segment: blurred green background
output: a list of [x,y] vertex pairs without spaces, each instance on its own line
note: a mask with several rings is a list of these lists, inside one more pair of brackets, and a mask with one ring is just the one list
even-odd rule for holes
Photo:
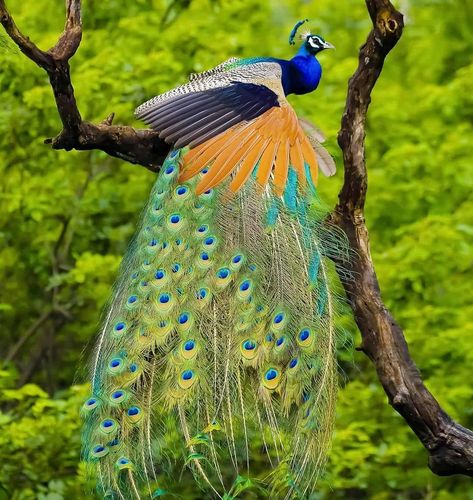
[[[78,409],[87,391],[77,367],[84,366],[111,284],[155,175],[97,152],[55,152],[42,143],[61,129],[47,77],[7,41],[0,44],[0,354],[5,361],[0,367],[0,499],[80,499],[86,479],[79,462],[80,424]],[[472,164],[473,126],[473,2],[469,0],[403,0],[395,3],[407,16],[403,39],[391,55],[374,93],[368,121],[367,156],[369,183],[366,217],[371,234],[372,250],[385,301],[403,327],[413,355],[427,385],[448,412],[466,426],[473,427],[473,293],[472,289],[473,235]],[[209,68],[232,56],[268,55],[289,58],[293,53],[286,40],[295,21],[310,16],[313,28],[338,48],[320,56],[325,72],[321,85],[315,94],[290,99],[298,113],[317,122],[328,136],[328,147],[340,167],[336,178],[321,180],[321,194],[331,207],[342,182],[341,157],[335,141],[349,78],[357,66],[357,50],[371,27],[363,0],[278,1],[258,0],[167,2],[163,0],[86,0],[83,11],[84,40],[72,63],[73,81],[83,118],[97,122],[114,111],[117,123],[132,124],[135,105],[183,81],[189,73]],[[340,358],[343,371],[335,437],[327,471],[314,498],[431,499],[473,499],[473,483],[465,477],[439,478],[427,468],[427,455],[405,422],[390,408],[369,361],[351,347]],[[63,2],[47,0],[9,1],[10,7],[21,29],[43,48],[52,46],[63,27]],[[181,485],[184,498],[200,498],[189,485]],[[351,324],[355,347],[360,338]]]

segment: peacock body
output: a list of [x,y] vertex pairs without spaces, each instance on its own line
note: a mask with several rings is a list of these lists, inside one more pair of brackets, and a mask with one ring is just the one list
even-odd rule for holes
[[189,83],[147,101],[136,113],[173,146],[157,178],[137,232],[124,259],[99,338],[92,366],[92,394],[84,404],[84,458],[96,472],[101,496],[120,499],[156,497],[166,494],[161,480],[170,463],[177,462],[191,470],[207,498],[234,498],[251,488],[274,498],[304,498],[311,492],[322,467],[331,436],[336,388],[336,335],[334,322],[337,306],[327,260],[340,254],[341,237],[323,222],[316,196],[317,166],[331,176],[335,165],[320,143],[317,131],[299,120],[285,98],[288,93],[305,93],[315,89],[322,73],[315,54],[330,45],[320,37],[306,34],[298,55],[289,62],[264,57],[247,60],[232,59],[211,70],[191,76]]

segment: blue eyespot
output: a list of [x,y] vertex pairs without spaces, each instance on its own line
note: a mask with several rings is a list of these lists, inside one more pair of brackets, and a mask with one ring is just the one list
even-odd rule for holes
[[109,428],[113,426],[114,425],[114,421],[109,419],[102,421],[102,426],[105,428]]
[[212,237],[207,237],[209,238],[206,238],[204,242],[206,246],[211,246],[215,241],[216,240]]
[[160,280],[164,278],[165,276],[165,272],[162,270],[158,270],[155,274],[155,278],[158,280]]
[[155,247],[158,243],[159,242],[155,239],[153,239],[149,242],[149,246],[151,247]]
[[285,339],[284,337],[279,337],[276,342],[276,345],[279,346],[283,344]]
[[125,458],[120,458],[118,461],[119,464],[122,465],[127,465],[129,462],[129,460]]
[[278,373],[275,369],[270,369],[266,372],[265,376],[266,380],[270,381],[271,380],[275,379],[277,377]]
[[204,192],[205,195],[209,195],[212,191],[212,189],[210,189]]
[[240,261],[241,263],[242,257],[239,255],[237,255],[233,257],[232,261],[234,264],[238,264]]
[[202,300],[203,299],[207,296],[207,292],[206,289],[202,288],[201,289],[197,291],[196,296],[198,300]]
[[194,349],[195,347],[195,342],[193,340],[189,340],[184,344],[184,348],[186,351],[190,351]]
[[123,397],[124,396],[124,392],[120,390],[118,391],[114,391],[116,392],[112,393],[112,398],[115,399],[119,399]]
[[192,379],[193,376],[193,372],[191,370],[187,370],[182,373],[182,379],[187,381],[188,380]]
[[307,340],[310,334],[309,330],[308,329],[304,329],[299,333],[299,337],[300,341],[303,341]]
[[133,295],[129,297],[127,301],[130,305],[131,304],[135,303],[138,299],[136,295]]
[[277,324],[281,323],[282,322],[284,318],[283,314],[280,313],[276,315],[274,319],[274,323]]
[[88,401],[87,399],[86,406],[94,406],[97,402],[98,401],[94,398],[90,398]]
[[254,350],[256,347],[256,343],[250,340],[246,340],[243,344],[243,348],[246,350]]
[[172,224],[176,224],[180,222],[180,220],[181,220],[179,215],[175,214],[170,217],[170,220]]
[[129,370],[131,373],[135,373],[138,369],[138,365],[136,363],[132,363],[129,368]]
[[250,281],[246,280],[242,283],[241,282],[240,289],[242,291],[247,291],[250,287]]
[[115,358],[110,361],[110,366],[111,368],[115,368],[121,365],[121,360],[119,358]]
[[180,325],[187,323],[189,317],[187,313],[184,313],[180,315],[178,319],[179,324],[182,324]]
[[176,263],[174,263],[171,268],[172,272],[175,273],[179,272],[179,271],[181,268],[180,264]]
[[103,446],[99,445],[95,447],[94,446],[93,451],[95,453],[101,453],[106,450],[105,449]]
[[176,193],[180,196],[181,196],[187,193],[188,190],[187,189],[185,186],[182,186],[177,188]]
[[207,172],[208,174],[208,170],[209,170],[207,167],[205,168],[200,172],[205,175]]
[[220,268],[222,269],[218,270],[217,275],[220,279],[226,279],[230,274],[230,270],[227,268]]
[[274,339],[273,335],[270,333],[269,332],[266,336],[266,341],[268,342],[272,342]]
[[119,322],[114,326],[114,330],[117,332],[121,331],[125,329],[126,325],[124,322]]
[[290,361],[289,366],[290,368],[294,368],[298,363],[298,359],[296,358],[294,358]]
[[132,279],[136,279],[137,278],[139,274],[138,272],[133,272],[135,273],[132,273],[131,277]]
[[169,294],[161,294],[159,298],[159,302],[162,304],[167,304],[170,300],[170,298]]
[[196,230],[200,233],[203,233],[207,231],[208,227],[209,226],[203,225],[201,226]]
[[209,260],[209,257],[208,253],[204,252],[201,255],[201,260],[205,261]]
[[256,269],[256,265],[254,264],[252,264],[248,266],[251,271],[255,271]]
[[128,416],[135,416],[139,414],[140,413],[140,409],[138,407],[134,406],[130,408],[127,411]]
[[174,171],[174,166],[170,166],[166,168],[165,173],[168,175],[173,173]]

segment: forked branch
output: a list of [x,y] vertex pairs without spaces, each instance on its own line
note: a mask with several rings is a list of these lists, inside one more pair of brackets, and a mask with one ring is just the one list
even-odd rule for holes
[[9,36],[26,56],[47,72],[55,98],[58,111],[64,128],[55,138],[47,139],[45,143],[50,144],[54,149],[101,150],[108,154],[145,167],[156,172],[169,151],[169,146],[159,138],[157,133],[144,129],[137,129],[127,126],[112,125],[113,114],[101,123],[95,124],[83,121],[77,105],[71,80],[69,61],[79,47],[82,37],[81,0],[66,0],[66,20],[64,30],[57,42],[51,49],[44,51],[39,48],[19,30],[7,8],[4,0],[0,0],[0,22]]

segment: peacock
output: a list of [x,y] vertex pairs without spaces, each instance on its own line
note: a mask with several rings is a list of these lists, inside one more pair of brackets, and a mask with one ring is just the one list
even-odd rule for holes
[[[262,56],[248,59],[233,58],[207,71],[190,75],[188,82],[139,105],[135,115],[156,131],[172,148],[161,168],[137,230],[122,263],[91,362],[91,394],[84,403],[83,458],[97,479],[99,494],[105,498],[127,499],[154,498],[168,494],[165,475],[177,465],[182,467],[182,481],[193,480],[199,498],[234,498],[249,494],[274,498],[308,498],[325,463],[332,432],[337,382],[337,330],[334,323],[339,303],[330,260],[343,254],[344,238],[327,223],[316,189],[318,168],[329,177],[335,173],[335,162],[321,144],[323,138],[316,127],[298,118],[285,97],[290,94],[305,94],[316,90],[323,73],[316,54],[334,47],[318,34],[301,33],[302,44],[291,61]],[[290,34],[290,44],[294,46],[298,29],[306,21],[299,21]]]

